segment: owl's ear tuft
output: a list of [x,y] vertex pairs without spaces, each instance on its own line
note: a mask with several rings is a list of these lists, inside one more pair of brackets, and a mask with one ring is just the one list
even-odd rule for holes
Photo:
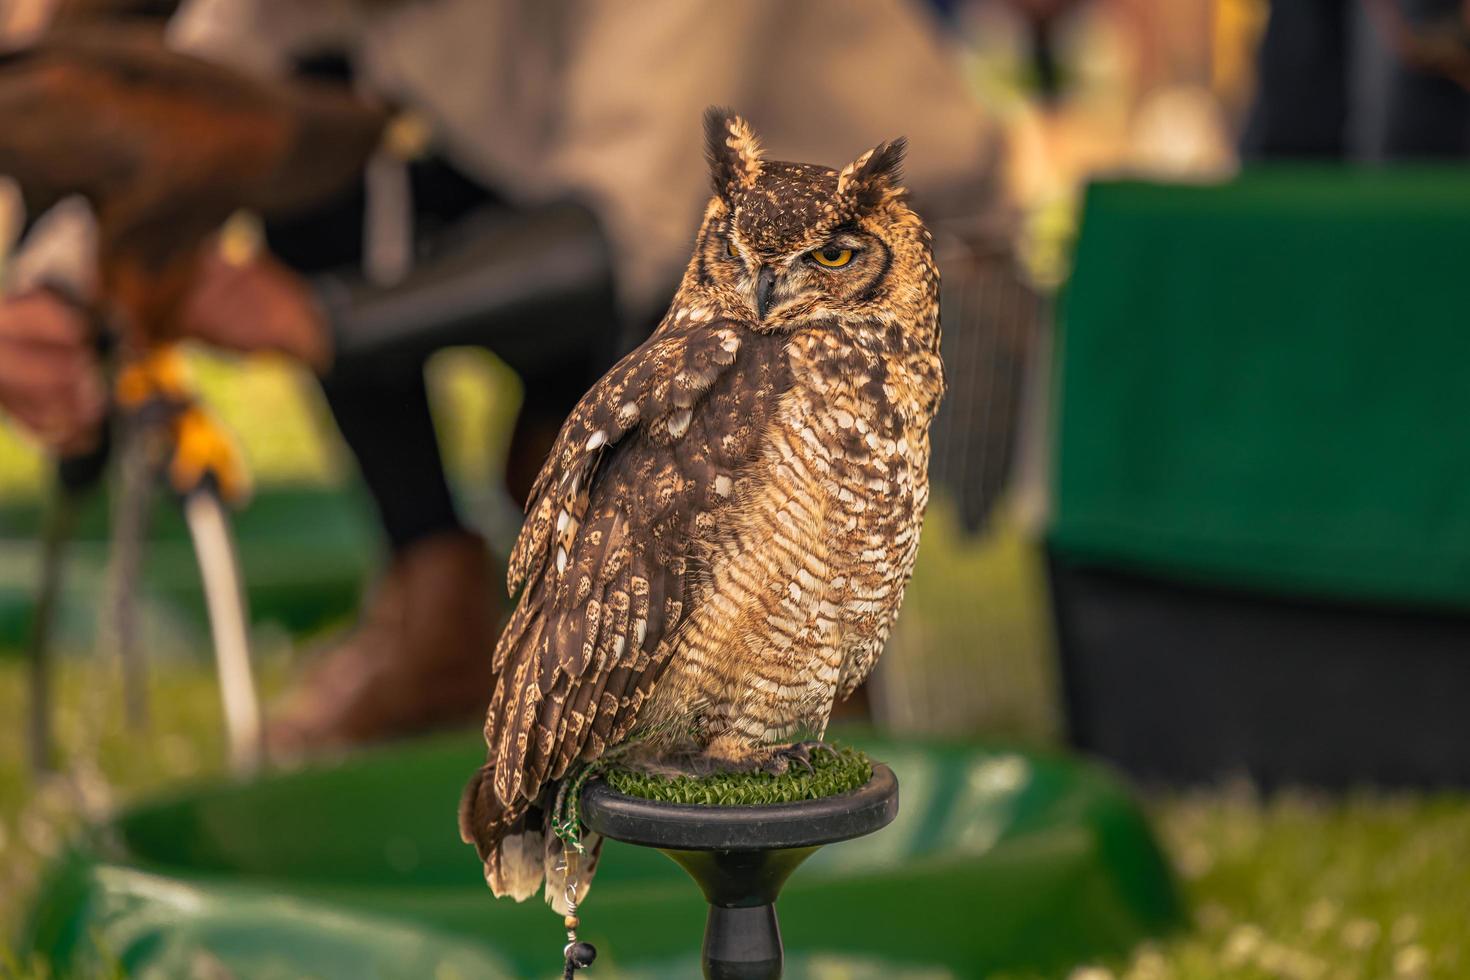
[[760,172],[762,151],[758,140],[747,122],[727,108],[712,106],[705,111],[706,150],[711,170],[712,183],[716,194],[726,197],[734,190],[753,186]]
[[902,168],[907,145],[906,137],[899,138],[879,144],[843,169],[838,176],[837,195],[848,199],[860,207],[872,207],[891,193],[902,193]]

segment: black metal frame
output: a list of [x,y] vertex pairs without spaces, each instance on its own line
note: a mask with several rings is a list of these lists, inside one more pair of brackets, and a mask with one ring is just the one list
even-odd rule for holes
[[1470,614],[1280,596],[1185,582],[1061,556],[1049,549],[1047,564],[1070,743],[1107,759],[1144,781],[1195,785],[1244,774],[1265,789],[1295,783],[1337,789],[1366,784],[1390,787],[1470,786]]

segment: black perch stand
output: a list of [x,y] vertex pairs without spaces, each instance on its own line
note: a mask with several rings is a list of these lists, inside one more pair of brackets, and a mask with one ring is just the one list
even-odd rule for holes
[[821,799],[769,805],[715,806],[663,803],[620,794],[600,780],[586,786],[581,797],[581,819],[589,829],[614,840],[659,849],[693,877],[710,905],[703,945],[704,976],[710,980],[775,980],[783,974],[783,947],[774,904],[782,887],[794,870],[821,846],[863,836],[883,828],[895,818],[898,808],[898,782],[888,766],[875,762],[871,779],[859,789]]

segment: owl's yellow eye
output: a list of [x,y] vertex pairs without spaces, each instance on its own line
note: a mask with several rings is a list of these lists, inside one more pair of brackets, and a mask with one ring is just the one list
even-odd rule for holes
[[726,246],[727,244],[727,253],[730,258],[738,258],[740,257],[739,253],[734,244],[732,239],[727,239]]
[[813,259],[820,265],[827,268],[839,268],[848,264],[851,260],[854,253],[852,249],[840,249],[828,246],[811,253]]

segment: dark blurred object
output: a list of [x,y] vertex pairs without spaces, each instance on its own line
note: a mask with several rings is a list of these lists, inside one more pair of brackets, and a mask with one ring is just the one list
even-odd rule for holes
[[399,282],[376,286],[360,277],[365,195],[360,185],[319,212],[270,223],[266,231],[272,252],[315,279],[319,300],[331,324],[336,361],[322,382],[328,401],[379,507],[390,544],[397,550],[429,535],[463,530],[443,469],[422,369],[433,352],[455,345],[486,346],[523,379],[524,395],[506,465],[506,487],[521,502],[564,416],[595,377],[647,333],[647,325],[637,324],[636,336],[620,337],[609,247],[599,221],[587,208],[571,200],[514,208],[440,156],[430,154],[409,167],[417,263]]
[[1061,96],[1062,71],[1056,49],[1056,36],[1057,26],[1062,17],[1081,4],[1084,0],[1008,0],[1008,5],[1014,8],[1024,17],[1028,30],[1029,52],[1039,94],[1045,104],[1055,103]]
[[599,360],[610,361],[614,355],[612,319],[612,272],[606,243],[595,216],[584,206],[569,202],[519,209],[485,209],[463,220],[439,245],[438,254],[388,289],[359,283],[323,295],[331,305],[339,361],[351,361],[371,373],[373,363],[395,370],[404,359],[421,361],[446,346],[486,344],[523,376],[537,377],[565,367],[569,351],[605,348]]
[[[336,360],[321,382],[329,405],[372,496],[393,556],[387,574],[365,604],[358,626],[319,656],[274,715],[268,737],[276,753],[300,754],[312,748],[388,738],[468,723],[482,714],[499,606],[487,543],[461,519],[446,476],[429,401],[424,364],[437,351],[456,345],[484,346],[506,362],[522,379],[524,393],[505,463],[505,483],[512,499],[521,503],[565,415],[587,386],[619,353],[612,266],[602,226],[590,209],[569,200],[515,206],[442,154],[432,151],[411,162],[403,175],[414,261],[400,274],[382,282],[363,275],[372,192],[366,181],[355,184],[319,209],[268,224],[269,249],[296,269],[314,277],[317,302],[331,327]],[[319,48],[295,57],[298,75],[355,85],[355,65],[347,52]]]
[[[94,489],[100,485],[111,456],[113,440],[112,426],[103,424],[91,448],[62,458],[56,466],[56,482],[40,528],[40,567],[27,646],[29,723],[27,730],[29,762],[33,773],[50,771],[57,761],[53,757],[51,706],[53,682],[52,639],[61,596],[68,548],[75,533],[79,513]],[[102,331],[97,332],[98,355],[106,358],[112,340]]]
[[1396,55],[1407,65],[1423,72],[1443,75],[1464,88],[1470,88],[1470,24],[1464,3],[1453,0],[1364,0],[1375,25]]
[[1037,344],[1044,302],[1007,253],[950,242],[936,235],[936,250],[941,268],[941,349],[948,389],[931,431],[930,478],[955,498],[964,528],[972,534],[984,527],[1013,473],[1019,441],[1023,392]]
[[1126,573],[1106,562],[1073,561],[1053,555],[1047,568],[1056,616],[1070,738],[1075,748],[1107,758],[1142,780],[1203,785],[1244,773],[1266,790],[1299,783],[1344,790],[1365,784],[1389,787],[1470,786],[1470,615],[1292,599],[1255,592],[1194,586],[1164,577]]
[[[1037,91],[1043,103],[1049,105],[1056,103],[1062,95],[1063,70],[1056,48],[1056,38],[1058,25],[1065,15],[1083,4],[1087,0],[1003,0],[1004,5],[1012,9],[1025,23],[1030,61]],[[958,9],[963,6],[965,0],[929,0],[928,4],[944,26],[951,28],[959,24]]]
[[[567,412],[597,375],[646,336],[648,325],[637,324],[620,337],[610,247],[596,214],[573,200],[515,207],[436,151],[410,162],[407,175],[414,257],[413,268],[395,282],[377,285],[361,276],[368,192],[361,182],[313,212],[269,222],[267,236],[271,251],[297,270],[316,276],[318,297],[331,325],[336,361],[322,382],[328,402],[378,504],[390,544],[396,551],[430,535],[465,531],[446,483],[422,366],[434,352],[455,345],[484,346],[506,362],[521,378],[525,390],[506,465],[506,486],[520,504]],[[305,77],[353,82],[352,60],[344,53],[321,49],[297,59],[296,70]]]
[[1457,168],[1399,170],[1250,169],[1228,186],[1192,187],[1118,183],[1091,187],[1061,322],[1053,516],[1047,539],[1072,741],[1149,778],[1194,782],[1242,772],[1268,783],[1470,783],[1470,597],[1469,388],[1463,382],[1470,351],[1458,281],[1470,241],[1470,177]]
[[1251,158],[1309,157],[1340,158],[1346,153],[1348,109],[1348,27],[1352,0],[1288,0],[1271,4],[1268,24],[1259,49],[1256,98],[1242,139],[1242,154]]
[[1364,21],[1359,0],[1279,0],[1273,4],[1260,50],[1257,95],[1240,146],[1247,159],[1308,158],[1340,158],[1350,155],[1351,132],[1369,113],[1369,100],[1358,90],[1360,79],[1368,79],[1383,102],[1381,132],[1370,133],[1365,155],[1373,159],[1456,158],[1470,154],[1470,94],[1462,83],[1470,78],[1470,53],[1460,0],[1361,0],[1392,55],[1382,82],[1373,78],[1365,59],[1365,38],[1356,36]]
[[103,20],[132,20],[151,21],[160,27],[176,12],[181,0],[58,0],[50,22],[52,30],[61,29],[74,24]]
[[1055,48],[1055,21],[1051,18],[1039,18],[1030,21],[1030,49],[1032,65],[1036,76],[1036,83],[1043,102],[1050,104],[1058,100],[1061,93],[1061,72]]

